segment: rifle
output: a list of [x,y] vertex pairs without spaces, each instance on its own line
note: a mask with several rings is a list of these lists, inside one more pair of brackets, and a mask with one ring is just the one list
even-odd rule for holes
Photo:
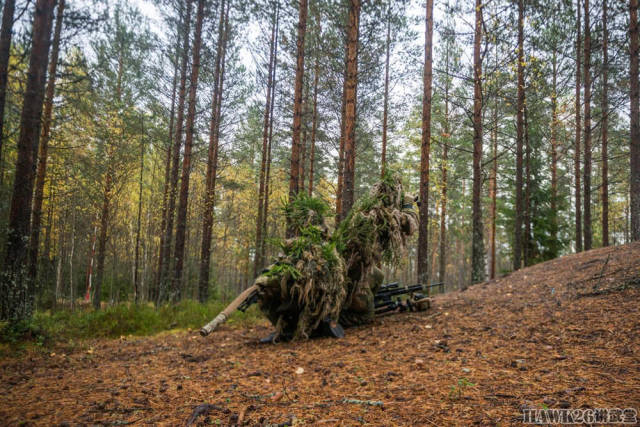
[[[374,296],[374,306],[375,314],[382,314],[394,311],[423,311],[429,308],[430,304],[430,300],[422,293],[425,289],[429,289],[435,287],[440,287],[443,292],[444,284],[440,283],[424,286],[419,284],[406,287],[402,286],[397,282],[392,282],[381,286]],[[226,308],[211,321],[200,329],[201,336],[207,336],[220,325],[225,322],[236,309],[244,312],[253,304],[258,302],[258,289],[257,285],[252,285],[235,298]],[[409,299],[403,300],[393,298],[404,295],[411,295]]]
[[211,321],[200,329],[200,334],[203,336],[207,336],[221,324],[225,322],[233,312],[234,310],[238,309],[244,312],[251,305],[257,301],[258,293],[258,288],[255,284],[245,290],[237,297],[220,313]]
[[[380,286],[374,297],[375,314],[378,315],[398,311],[424,311],[430,307],[430,299],[421,292],[436,287],[440,287],[444,291],[444,283],[439,283],[425,286],[420,284],[405,287],[400,286],[398,282],[394,282]],[[393,298],[401,295],[411,295],[405,300]]]

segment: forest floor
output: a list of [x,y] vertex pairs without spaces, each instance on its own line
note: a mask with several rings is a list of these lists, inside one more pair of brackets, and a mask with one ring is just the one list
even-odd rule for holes
[[260,345],[257,340],[271,331],[267,324],[246,328],[225,326],[210,336],[202,339],[195,331],[162,334],[151,337],[88,341],[80,348],[57,348],[49,353],[31,352],[18,358],[0,359],[0,424],[72,425],[77,424],[184,424],[195,414],[195,423],[261,425],[520,425],[524,408],[640,408],[640,243],[631,245],[600,249],[556,259],[468,289],[436,297],[432,309],[421,313],[407,313],[378,318],[373,325],[346,330],[346,339],[315,339],[308,342]]

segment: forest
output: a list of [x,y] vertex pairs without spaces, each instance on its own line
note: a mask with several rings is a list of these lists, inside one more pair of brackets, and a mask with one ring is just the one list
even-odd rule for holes
[[[637,314],[640,242],[640,40],[636,0],[3,0],[0,39],[0,357],[0,422],[110,424],[206,422],[229,425],[359,424],[388,425],[493,425],[526,421],[530,408],[625,408],[623,422],[640,409]],[[275,351],[256,346],[256,335],[270,330],[254,309],[231,316],[231,322],[208,342],[191,335],[239,294],[280,275],[282,292],[306,279],[304,298],[319,305],[313,322],[283,336],[283,316],[271,318],[259,293],[260,307],[281,337],[306,338],[321,321],[343,321],[340,298],[363,283],[375,292],[374,280],[422,286],[432,307],[425,312],[370,318],[371,328],[356,326],[342,341],[310,340],[283,344]],[[89,393],[84,412],[50,398],[39,407],[40,396],[55,396],[46,375],[56,375],[71,397]],[[139,361],[140,372],[130,372],[127,360]],[[406,378],[405,388],[393,382],[394,375]],[[325,400],[312,400],[319,389]],[[581,369],[578,380],[567,373]]]
[[245,288],[278,251],[278,242],[287,232],[281,204],[301,191],[322,199],[334,207],[336,224],[386,169],[399,172],[405,188],[420,198],[419,232],[402,263],[386,273],[405,282],[445,282],[448,289],[456,289],[568,253],[624,243],[639,239],[638,68],[636,2],[547,2],[494,0],[487,3],[448,0],[424,5],[408,1],[164,1],[74,2],[52,1],[4,1],[0,63],[1,153],[0,168],[2,263],[2,319],[29,317],[33,311],[91,302],[95,308],[127,301],[160,303],[228,297]]

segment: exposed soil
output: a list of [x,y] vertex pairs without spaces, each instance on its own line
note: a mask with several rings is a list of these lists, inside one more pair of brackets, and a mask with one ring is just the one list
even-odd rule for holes
[[85,348],[66,352],[61,348],[50,354],[33,353],[21,358],[0,361],[0,424],[185,424],[190,417],[196,423],[260,425],[264,424],[289,425],[505,425],[522,423],[522,408],[640,408],[640,243],[571,255],[532,267],[497,280],[435,298],[434,307],[428,312],[399,314],[380,318],[371,326],[348,329],[346,339],[317,339],[299,343],[261,345],[256,342],[270,331],[268,325],[247,329],[224,327],[205,339],[190,331],[145,338],[91,341]]

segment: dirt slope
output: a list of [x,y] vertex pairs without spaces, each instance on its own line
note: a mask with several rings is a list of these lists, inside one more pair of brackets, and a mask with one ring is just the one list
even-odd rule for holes
[[225,328],[204,339],[192,332],[138,339],[134,338],[88,343],[88,349],[67,354],[31,355],[20,360],[0,360],[0,424],[144,424],[184,424],[198,404],[214,404],[197,421],[229,426],[240,421],[248,425],[293,423],[308,425],[505,425],[521,423],[521,407],[640,407],[640,289],[640,243],[568,256],[523,270],[508,277],[436,298],[432,311],[381,317],[373,326],[348,330],[346,339],[320,339],[296,344],[260,345],[255,341],[269,332],[267,325],[248,330]]

